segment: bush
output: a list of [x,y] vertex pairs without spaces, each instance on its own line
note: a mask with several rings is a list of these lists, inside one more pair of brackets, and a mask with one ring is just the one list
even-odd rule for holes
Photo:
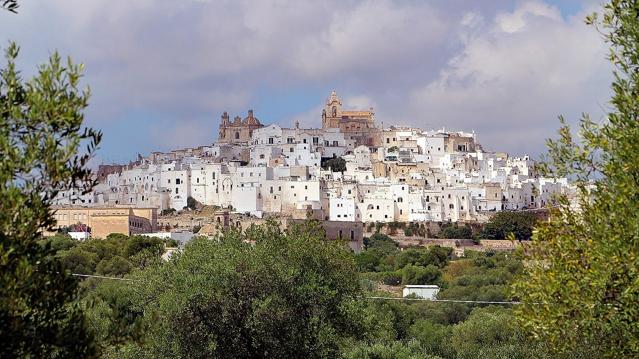
[[537,220],[535,214],[528,212],[519,212],[503,211],[495,214],[484,227],[479,235],[479,238],[484,239],[493,239],[500,240],[507,239],[510,234],[513,234],[517,240],[530,240],[534,226]]
[[383,284],[387,285],[396,286],[401,284],[402,282],[402,272],[400,271],[393,271],[391,272],[385,272],[381,274],[381,280]]
[[116,255],[109,259],[104,259],[98,263],[96,268],[96,272],[103,275],[108,275],[121,276],[130,272],[132,268],[132,264],[126,259],[118,255]]
[[187,208],[191,210],[196,210],[199,204],[199,202],[192,197],[190,195],[187,199]]
[[322,158],[321,161],[321,165],[322,169],[326,170],[331,169],[332,172],[342,172],[346,171],[346,162],[343,158],[339,157],[334,157],[332,158],[327,158],[329,159]]
[[402,273],[402,284],[405,285],[412,284],[417,285],[421,285],[434,284],[439,285],[441,281],[442,272],[437,266],[431,265],[425,267],[410,265],[410,264],[403,268]]
[[442,227],[438,235],[439,238],[446,239],[473,239],[472,229],[468,225],[460,226],[456,223],[452,224],[451,223],[447,223],[442,225]]
[[452,327],[429,321],[430,320],[420,319],[415,322],[409,329],[409,336],[417,340],[423,351],[429,353],[445,358],[454,357],[454,351],[450,344],[450,340],[452,329]]
[[177,211],[173,208],[169,208],[161,211],[161,216],[165,216],[174,214]]
[[397,251],[398,247],[397,243],[393,239],[387,235],[382,234],[378,233],[374,233],[371,237],[367,239],[364,243],[366,249],[373,249],[377,248],[385,252],[392,252]]

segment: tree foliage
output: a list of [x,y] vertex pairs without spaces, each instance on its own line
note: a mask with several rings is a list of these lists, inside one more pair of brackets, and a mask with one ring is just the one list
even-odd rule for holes
[[[132,343],[118,350],[120,354],[137,350],[145,357],[243,357],[336,357],[343,340],[360,336],[360,316],[354,302],[360,293],[359,284],[351,254],[342,243],[325,241],[316,223],[309,222],[283,231],[276,225],[254,226],[244,234],[232,229],[214,240],[195,239],[186,246],[184,252],[165,264],[150,268],[134,275],[136,291],[125,290],[131,301],[127,312],[140,312],[139,316],[130,320],[130,326],[141,317],[150,329],[140,345]],[[97,298],[98,304],[104,300]]]
[[439,238],[448,239],[472,239],[473,237],[472,229],[468,225],[464,225],[460,226],[456,223],[444,223],[438,235]]
[[479,235],[480,239],[493,239],[500,240],[507,239],[511,234],[518,240],[530,240],[534,226],[537,221],[535,214],[528,212],[521,212],[504,211],[500,212],[497,212],[484,226]]
[[[78,357],[92,353],[92,340],[84,324],[82,312],[72,303],[75,298],[77,282],[53,256],[51,246],[38,244],[41,230],[52,229],[55,222],[51,209],[51,201],[59,191],[79,186],[86,191],[94,185],[87,164],[101,139],[101,133],[82,126],[89,93],[78,89],[82,68],[68,60],[64,63],[56,52],[52,54],[48,63],[39,67],[38,72],[30,81],[24,81],[15,67],[19,49],[11,43],[5,52],[6,67],[0,70],[0,336],[5,344],[0,347],[1,356],[26,357],[49,357],[53,356]],[[78,155],[79,147],[85,143],[87,147],[84,154]]]
[[576,181],[579,210],[575,210],[566,196],[559,199],[559,207],[553,210],[549,222],[538,225],[529,254],[529,266],[525,277],[515,285],[515,291],[526,304],[518,312],[524,326],[536,336],[545,340],[558,352],[569,352],[575,348],[589,348],[591,357],[638,357],[639,350],[639,213],[639,95],[639,2],[628,0],[614,0],[605,5],[602,18],[594,14],[586,21],[597,26],[611,47],[609,58],[615,67],[611,110],[603,124],[597,124],[586,115],[580,120],[579,140],[574,140],[570,129],[562,118],[559,140],[548,140],[549,156],[544,168],[547,173],[554,176],[569,176]]
[[325,170],[329,169],[333,172],[342,172],[346,171],[346,162],[343,158],[339,157],[335,157],[331,158],[322,158],[321,165],[321,167]]

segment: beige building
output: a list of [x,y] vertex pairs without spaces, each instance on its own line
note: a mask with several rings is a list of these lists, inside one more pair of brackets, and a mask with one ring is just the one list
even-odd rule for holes
[[363,145],[366,146],[378,146],[381,141],[381,131],[375,125],[373,107],[368,110],[342,110],[342,102],[334,90],[326,101],[325,107],[322,112],[322,129],[335,128],[339,128],[347,140],[355,140],[355,146]]
[[[105,238],[112,233],[118,233],[129,235],[154,232],[157,228],[157,208],[108,207],[56,207],[54,215],[57,229],[67,227],[78,224],[83,224],[89,227],[93,238]],[[49,235],[54,233],[44,233]]]
[[402,163],[400,162],[383,162],[379,161],[373,163],[373,176],[377,178],[380,177],[385,177],[394,183],[402,183],[411,181],[411,173],[417,173],[426,175],[429,171],[429,167],[427,163],[419,162]]
[[228,113],[226,112],[222,113],[221,122],[219,128],[219,132],[218,143],[246,143],[250,142],[254,130],[259,128],[264,127],[260,122],[253,114],[253,110],[248,110],[248,116],[242,120],[238,115],[237,115],[231,123]]
[[446,139],[445,137],[445,145],[447,153],[460,152],[475,152],[476,148],[475,140],[473,136],[464,135],[457,133],[450,133]]

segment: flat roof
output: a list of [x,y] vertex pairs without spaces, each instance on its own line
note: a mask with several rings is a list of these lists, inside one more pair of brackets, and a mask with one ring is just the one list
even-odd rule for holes
[[438,289],[440,288],[436,285],[405,285],[404,288],[411,288],[434,289]]

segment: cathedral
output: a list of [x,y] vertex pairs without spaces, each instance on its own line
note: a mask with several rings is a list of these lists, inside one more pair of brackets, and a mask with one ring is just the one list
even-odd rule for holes
[[379,145],[381,131],[375,125],[373,107],[368,110],[342,110],[342,101],[333,90],[326,102],[325,107],[322,112],[322,129],[335,128],[339,128],[341,132],[351,139],[356,140],[358,144],[369,146],[374,146]]
[[246,143],[250,142],[254,130],[259,128],[264,127],[256,117],[254,117],[253,110],[248,110],[248,116],[242,120],[239,116],[236,116],[232,122],[230,121],[228,113],[224,112],[221,117],[221,122],[219,128],[219,133],[218,142],[223,143],[230,143],[234,144],[239,143]]
[[[379,146],[381,143],[381,129],[377,128],[374,121],[374,113],[372,107],[367,110],[346,110],[342,109],[342,102],[334,90],[326,101],[325,106],[322,112],[322,129],[339,129],[344,134],[347,139],[354,140],[357,145],[374,146]],[[254,130],[264,127],[256,117],[254,117],[253,110],[249,110],[246,118],[242,119],[237,115],[232,122],[227,112],[222,113],[219,131],[218,142],[229,144],[245,144],[250,142]]]

